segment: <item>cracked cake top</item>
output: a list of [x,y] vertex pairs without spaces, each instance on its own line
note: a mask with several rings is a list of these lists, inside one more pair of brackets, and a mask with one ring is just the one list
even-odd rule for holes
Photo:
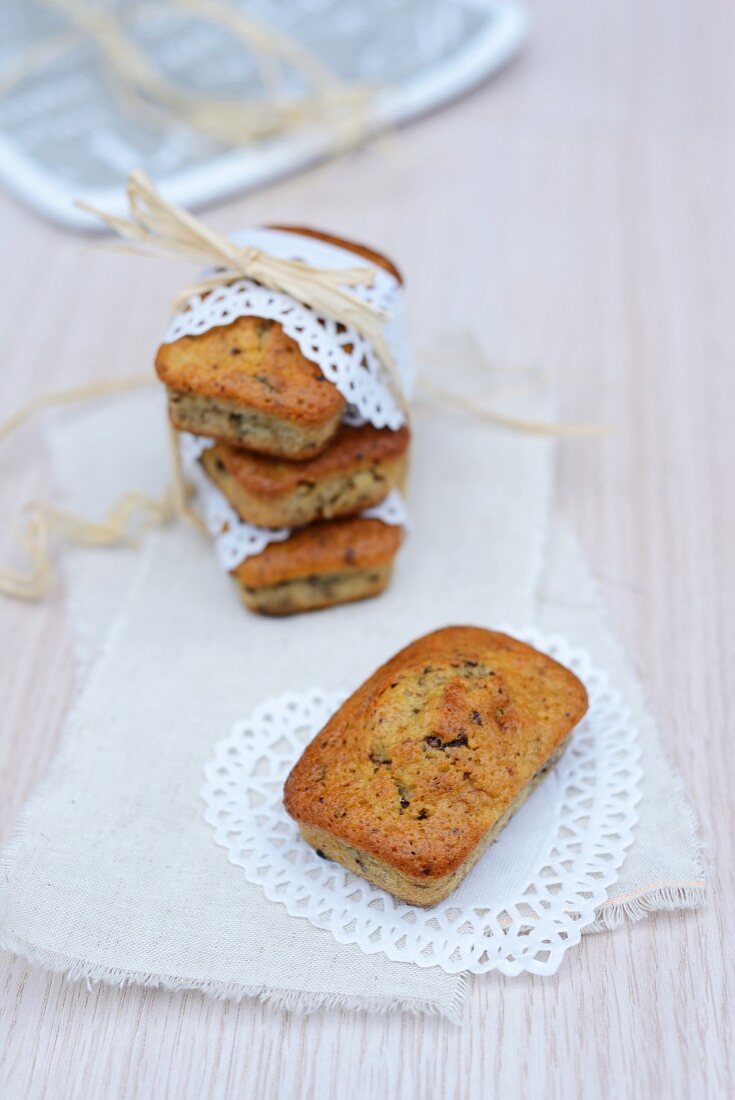
[[561,745],[588,708],[585,688],[572,672],[530,646],[501,633],[459,625],[438,630],[415,641],[377,670],[344,704],[308,746],[285,782],[285,808],[300,823],[317,828],[409,876],[438,878],[451,873],[463,863]]

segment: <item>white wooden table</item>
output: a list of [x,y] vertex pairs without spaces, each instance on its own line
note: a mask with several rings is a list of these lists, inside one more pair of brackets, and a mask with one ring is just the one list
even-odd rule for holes
[[[223,229],[260,221],[311,223],[375,243],[400,259],[409,280],[414,344],[424,348],[444,333],[474,326],[490,354],[505,362],[541,362],[557,379],[566,418],[605,420],[614,430],[606,441],[562,444],[558,494],[591,559],[620,632],[635,658],[673,757],[701,813],[712,865],[709,905],[700,913],[663,915],[608,935],[587,936],[553,979],[483,977],[473,982],[462,1029],[439,1020],[329,1013],[301,1019],[255,1004],[216,1003],[199,996],[69,985],[4,955],[0,962],[0,1093],[6,1100],[37,1097],[411,1097],[724,1097],[733,1094],[733,740],[731,727],[735,657],[735,496],[733,482],[735,219],[735,86],[732,58],[735,7],[715,0],[620,0],[616,3],[536,3],[536,30],[526,57],[492,86],[402,133],[393,148],[365,154],[213,211],[210,220]],[[146,370],[180,272],[163,264],[83,252],[80,243],[2,197],[0,207],[2,295],[0,391],[5,412],[42,390]],[[0,841],[49,765],[76,687],[61,583],[42,605],[1,603]],[[5,518],[46,487],[47,470],[36,432],[29,429],[1,451],[0,503]],[[1,550],[10,555],[8,524],[2,523]]]

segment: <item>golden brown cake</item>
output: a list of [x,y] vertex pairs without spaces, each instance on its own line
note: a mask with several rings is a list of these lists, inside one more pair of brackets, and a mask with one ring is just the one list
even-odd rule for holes
[[402,488],[405,479],[410,432],[407,427],[394,431],[366,425],[359,428],[341,427],[335,438],[322,453],[313,458],[299,463],[261,455],[220,443],[202,453],[201,462],[208,475],[244,521],[263,527],[300,527],[320,519],[331,519],[356,513],[380,503],[391,490]]
[[[200,335],[186,335],[158,349],[155,370],[167,389],[169,416],[174,427],[266,454],[299,461],[313,456],[325,448],[337,431],[346,405],[344,398],[277,322],[255,317],[240,317],[228,325],[215,327]],[[280,227],[284,230],[318,238],[350,250],[400,277],[392,262],[363,246],[314,231]]]
[[402,541],[403,533],[400,527],[385,524],[378,520],[356,517],[316,523],[300,529],[285,541],[270,543],[260,555],[245,559],[232,573],[240,588],[243,600],[251,610],[268,615],[286,615],[358,600],[379,594],[389,582],[394,558]]
[[558,757],[587,708],[586,688],[572,672],[530,646],[506,635],[475,627],[448,627],[416,640],[380,668],[347,700],[306,749],[285,782],[285,809],[298,823],[305,840],[320,852],[399,898],[420,906],[434,905],[453,891]]

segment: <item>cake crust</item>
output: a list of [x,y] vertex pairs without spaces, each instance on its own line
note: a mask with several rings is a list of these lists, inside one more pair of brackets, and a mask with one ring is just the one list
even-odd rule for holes
[[562,750],[587,708],[586,689],[574,674],[534,648],[506,635],[479,627],[447,627],[416,640],[381,667],[351,696],[304,751],[285,783],[284,800],[287,811],[299,824],[305,838],[325,854],[405,900],[421,905],[433,904],[453,891]]
[[320,424],[343,411],[345,402],[337,389],[325,379],[318,365],[303,356],[296,342],[286,334],[276,321],[244,315],[225,326],[217,326],[199,335],[187,335],[160,347],[156,359],[157,374],[167,387],[177,393],[190,393],[247,408],[287,420],[295,425]]
[[242,598],[248,608],[257,613],[270,616],[284,616],[332,607],[341,604],[358,601],[379,595],[389,583],[393,565],[392,561],[367,568],[348,568],[328,573],[321,573],[252,589],[238,581]]
[[403,535],[401,527],[385,524],[377,519],[353,518],[315,523],[298,531],[282,542],[272,542],[258,555],[246,559],[233,571],[236,578],[248,586],[256,588],[314,575],[333,573],[351,568],[357,569],[370,568],[392,560],[401,544]]
[[261,554],[245,560],[232,572],[247,606],[252,610],[271,615],[286,615],[366,598],[381,593],[390,579],[394,559],[403,539],[402,529],[377,520],[356,517],[316,523],[298,530],[286,540],[269,544]]
[[223,493],[244,521],[267,527],[299,527],[321,519],[331,519],[356,513],[379,503],[394,489],[402,488],[406,475],[409,432],[407,426],[395,431],[366,425],[359,428],[341,427],[333,441],[319,455],[299,463],[264,456],[219,443],[202,453],[201,462],[210,479]]
[[[267,454],[298,460],[315,455],[329,443],[340,423],[346,404],[338,389],[325,378],[317,364],[304,356],[298,345],[276,321],[248,316],[195,336],[187,335],[159,347],[155,360],[156,373],[167,388],[170,418],[177,429],[211,436],[219,440]],[[372,250],[317,231],[282,227],[284,231],[318,238],[355,252],[400,278],[391,261]]]

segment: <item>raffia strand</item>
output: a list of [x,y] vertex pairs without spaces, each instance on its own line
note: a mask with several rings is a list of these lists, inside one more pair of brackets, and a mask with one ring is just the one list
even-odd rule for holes
[[[287,35],[221,0],[160,0],[156,3],[142,3],[118,10],[77,0],[40,0],[44,5],[64,17],[74,29],[41,42],[0,75],[0,92],[8,89],[82,40],[92,42],[107,73],[109,84],[125,110],[168,126],[172,117],[198,133],[221,144],[236,147],[315,124],[333,130],[335,150],[365,140],[369,89],[347,84]],[[178,11],[223,27],[247,47],[257,67],[266,95],[261,99],[217,98],[180,86],[157,67],[128,31],[126,23]],[[297,99],[287,93],[282,68],[284,64],[301,76],[310,90]]]
[[38,599],[48,591],[52,576],[50,546],[52,534],[73,543],[89,546],[103,546],[136,545],[145,530],[167,523],[176,514],[170,489],[160,500],[138,490],[124,494],[101,521],[89,520],[46,503],[34,502],[26,509],[27,519],[19,538],[20,543],[30,560],[30,567],[24,571],[0,565],[0,592],[8,596],[29,600]]
[[[167,523],[178,513],[193,521],[193,514],[188,504],[186,486],[179,467],[173,464],[174,476],[172,485],[160,499],[138,490],[124,493],[102,520],[94,521],[44,502],[33,502],[27,506],[25,521],[17,540],[31,563],[25,571],[0,564],[0,593],[16,598],[30,600],[40,599],[46,592],[52,580],[51,543],[53,536],[72,543],[90,546],[135,545],[146,530]],[[135,376],[102,381],[40,395],[28,402],[0,424],[0,440],[9,436],[41,410],[123,393],[155,384],[151,376]]]
[[418,379],[420,389],[430,397],[444,405],[465,412],[478,419],[512,430],[530,434],[554,437],[597,437],[607,434],[609,430],[606,426],[582,423],[554,423],[518,417],[498,412],[478,401],[461,395],[437,385],[422,375]]
[[112,395],[154,385],[156,380],[149,375],[135,375],[111,380],[103,380],[59,391],[52,391],[38,396],[27,402],[12,415],[0,423],[0,441],[28,420],[37,412],[45,408],[70,404],[98,397]]

